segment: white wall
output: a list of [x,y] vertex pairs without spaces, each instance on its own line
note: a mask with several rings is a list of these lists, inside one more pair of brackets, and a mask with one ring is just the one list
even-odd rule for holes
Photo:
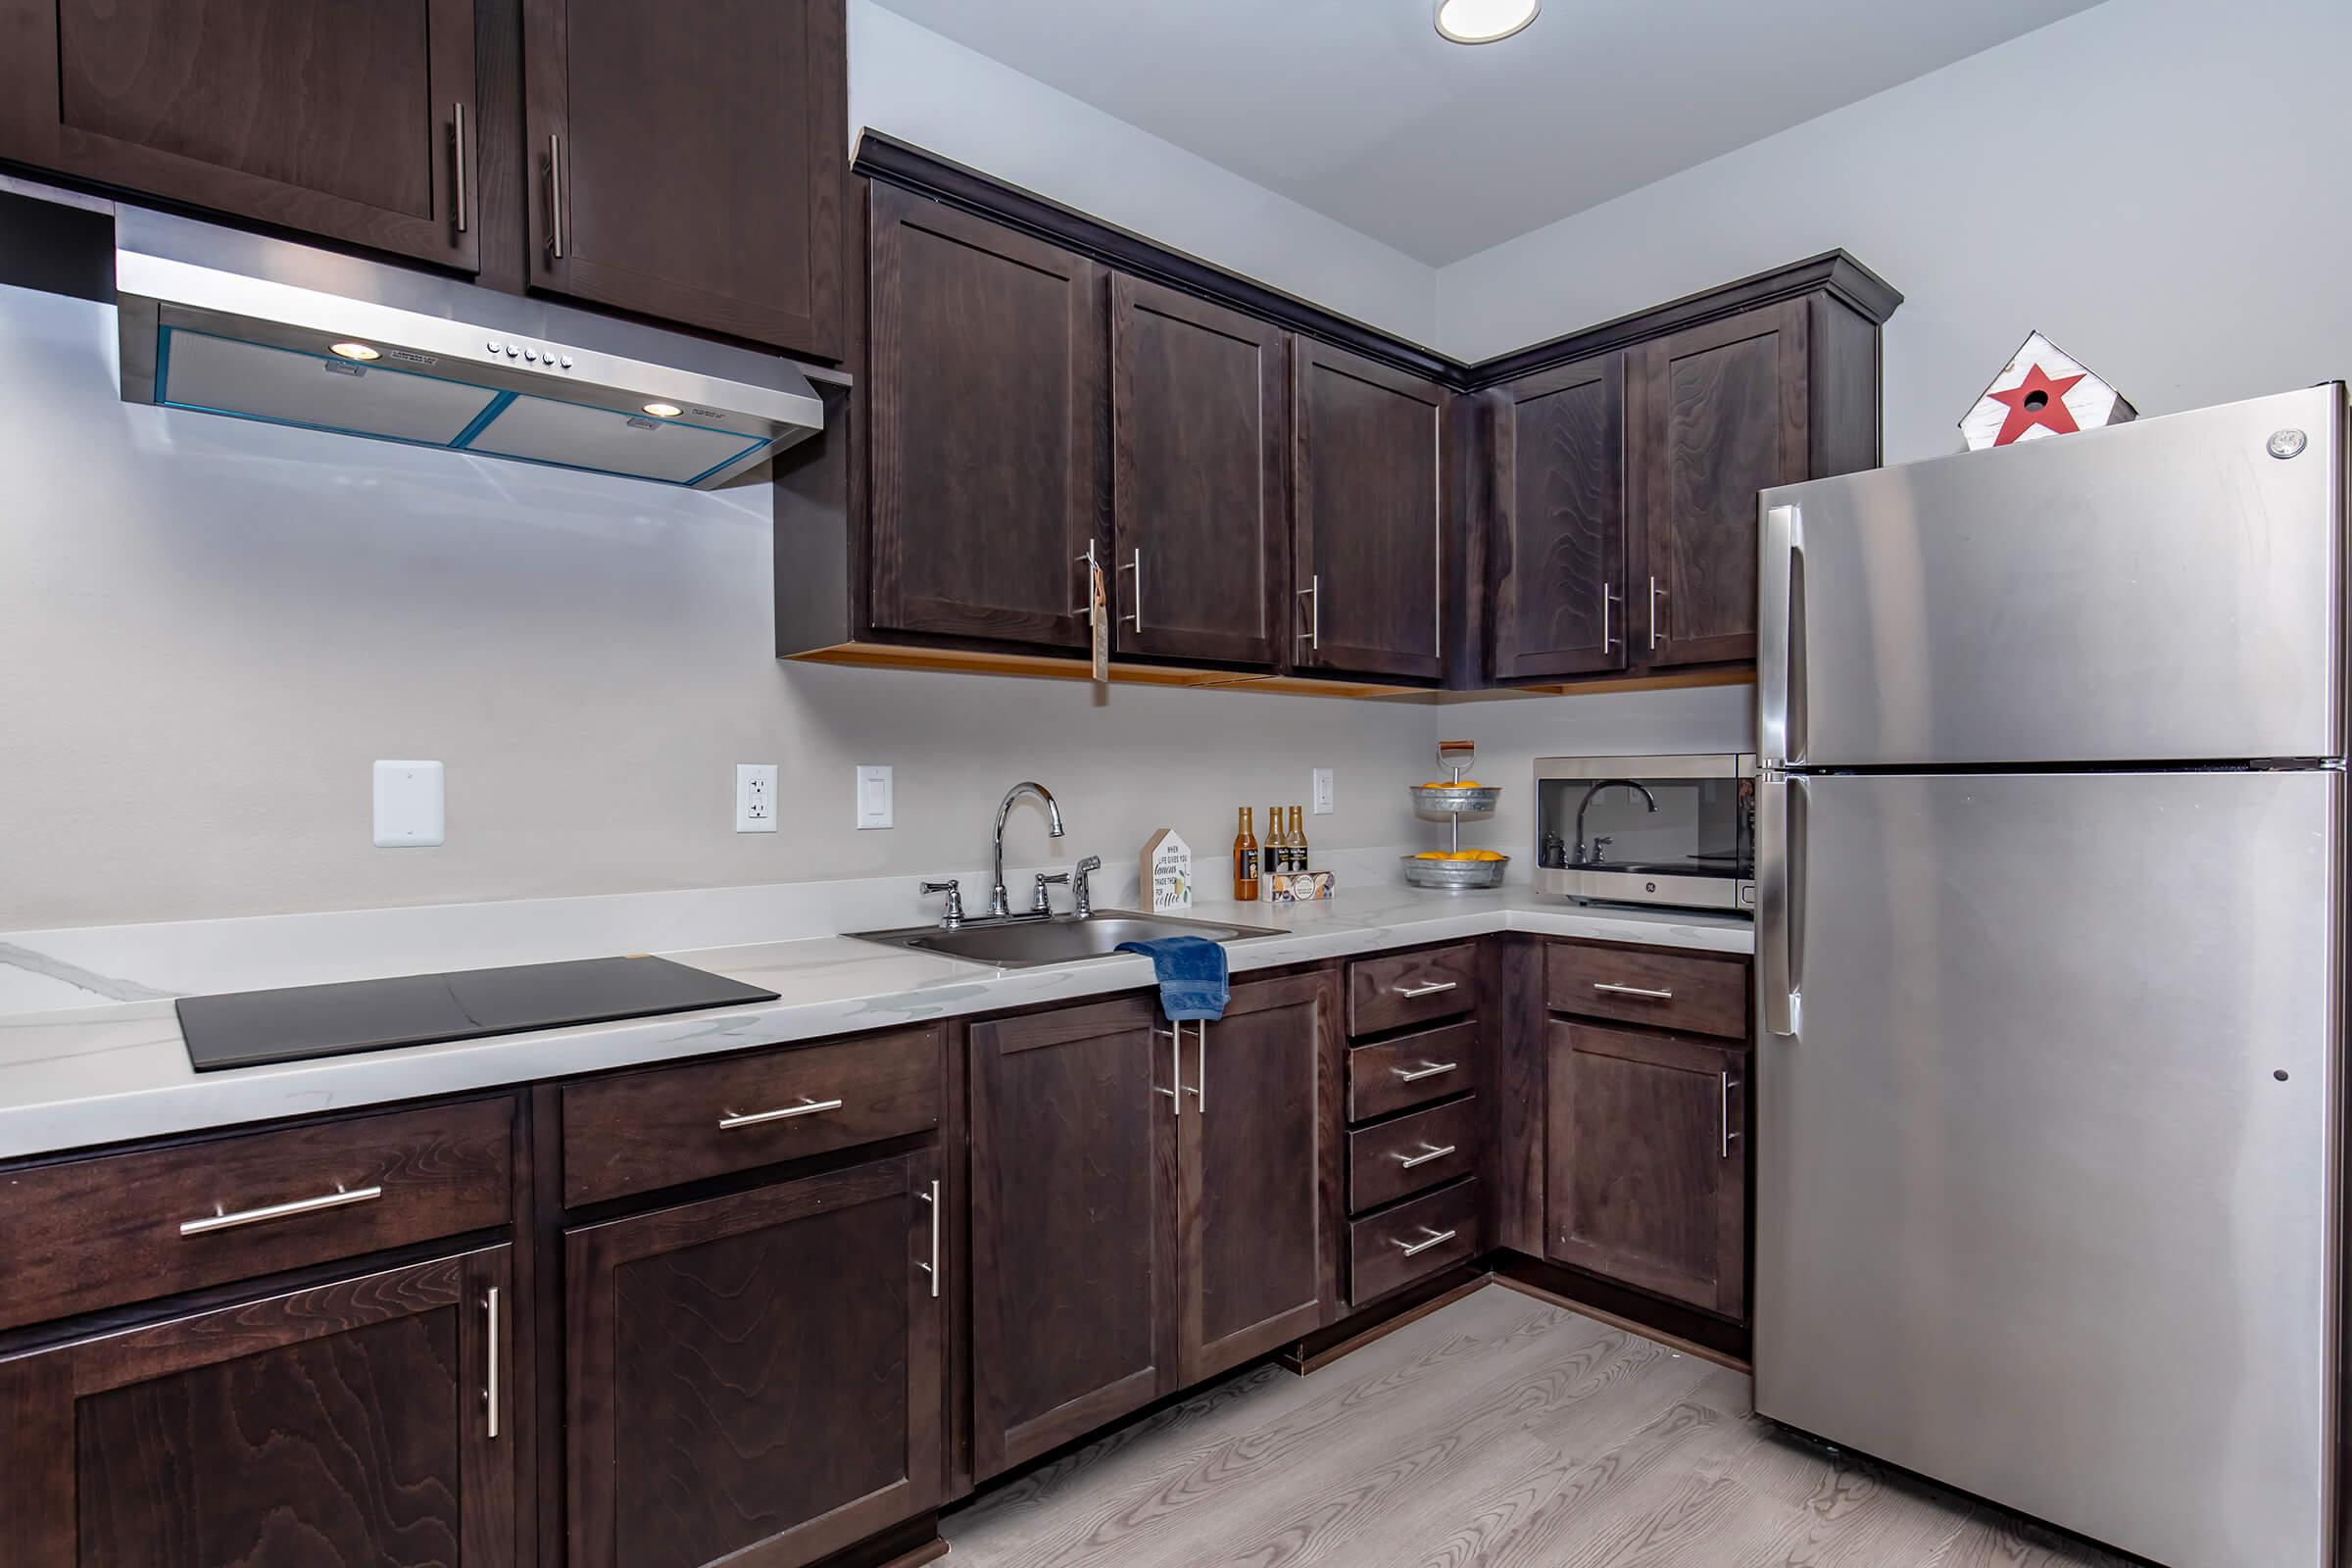
[[1432,342],[1436,331],[1436,270],[1395,249],[874,4],[872,0],[850,0],[850,126],[876,128],[1417,342]]
[[1472,358],[1515,347],[1568,324],[1597,320],[1841,245],[1908,296],[1885,331],[1886,459],[1895,463],[1959,449],[1956,421],[2030,329],[2040,329],[2152,415],[2274,392],[2352,372],[2352,205],[2344,200],[2342,72],[2352,53],[2352,7],[2339,0],[2110,0],[2103,5],[1442,270],[1438,341]]

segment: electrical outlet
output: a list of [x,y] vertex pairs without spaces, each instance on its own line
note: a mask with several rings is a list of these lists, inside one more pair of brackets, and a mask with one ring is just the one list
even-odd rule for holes
[[1318,767],[1312,770],[1311,798],[1311,815],[1331,814],[1334,809],[1334,769]]
[[445,842],[444,768],[439,760],[376,760],[373,764],[373,844],[378,847],[432,847]]
[[736,775],[736,832],[776,832],[776,794],[778,769],[776,764],[738,763]]
[[890,765],[860,764],[856,769],[856,829],[889,829],[894,826],[893,770]]

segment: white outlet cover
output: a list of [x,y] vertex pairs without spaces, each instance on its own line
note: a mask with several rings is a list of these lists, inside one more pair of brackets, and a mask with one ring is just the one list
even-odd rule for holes
[[856,826],[858,830],[888,829],[895,827],[893,770],[890,765],[860,764],[856,769]]
[[373,764],[373,844],[378,847],[433,847],[445,843],[444,766],[439,760],[377,760]]
[[777,832],[777,808],[776,796],[778,768],[776,764],[739,763],[736,770],[735,828],[738,833]]
[[1311,815],[1331,814],[1334,809],[1334,770],[1330,768],[1316,768],[1312,770],[1311,795]]

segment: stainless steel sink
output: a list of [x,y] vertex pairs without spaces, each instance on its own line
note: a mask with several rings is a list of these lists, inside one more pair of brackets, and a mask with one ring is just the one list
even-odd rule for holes
[[1286,934],[1280,929],[1210,922],[1118,910],[1098,910],[1088,915],[967,920],[953,930],[934,924],[894,930],[851,933],[858,939],[1003,967],[1042,966],[1111,956],[1121,943],[1183,934],[1197,935],[1215,941]]

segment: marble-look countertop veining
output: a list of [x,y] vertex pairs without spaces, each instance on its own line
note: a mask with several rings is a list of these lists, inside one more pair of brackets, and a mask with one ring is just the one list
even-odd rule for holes
[[[1152,983],[1150,960],[1130,955],[1040,968],[1004,969],[836,936],[667,953],[677,960],[780,994],[773,1003],[197,1074],[192,1071],[169,998],[0,1016],[0,1158],[453,1093],[1132,990]],[[1573,906],[1513,886],[1488,893],[1429,893],[1398,885],[1367,885],[1323,904],[1281,907],[1203,902],[1192,917],[1285,928],[1284,934],[1231,943],[1230,966],[1238,973],[1387,949],[1511,930],[1745,954],[1753,950],[1752,923],[1737,917]]]

